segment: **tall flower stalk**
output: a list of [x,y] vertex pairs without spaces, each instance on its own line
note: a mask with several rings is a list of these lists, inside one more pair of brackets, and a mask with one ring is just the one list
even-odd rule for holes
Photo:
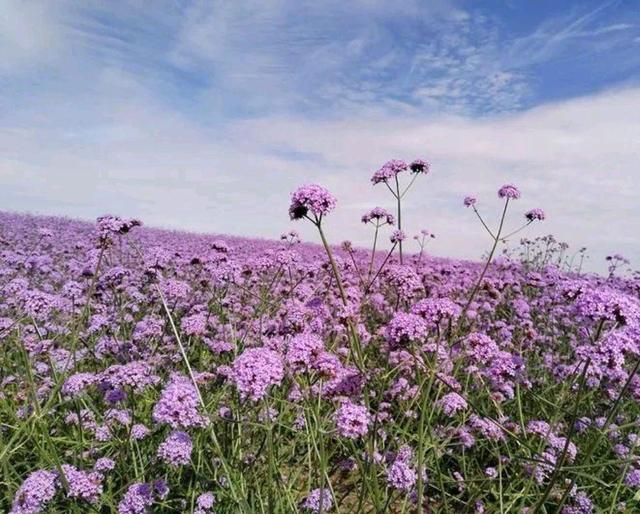
[[420,233],[414,236],[414,240],[417,241],[420,248],[418,259],[417,263],[421,263],[424,251],[428,238],[433,239],[435,238],[435,234],[432,233],[425,229],[423,229]]
[[376,253],[378,237],[380,228],[386,225],[395,225],[395,219],[393,215],[389,213],[384,209],[379,207],[375,207],[370,211],[366,213],[362,216],[361,221],[366,224],[373,224],[375,228],[372,250],[367,275],[367,280],[370,281]]
[[467,207],[471,207],[484,228],[493,240],[492,246],[479,276],[463,308],[458,324],[458,332],[463,325],[468,310],[480,288],[494,256],[499,243],[504,241],[509,237],[522,230],[536,220],[545,220],[545,213],[540,209],[534,209],[524,214],[527,221],[523,226],[505,235],[503,233],[506,216],[510,201],[519,199],[521,194],[517,187],[510,184],[506,184],[501,187],[498,192],[498,197],[504,200],[504,204],[498,227],[495,232],[491,230],[480,214],[476,206],[477,198],[470,196],[465,197],[463,204]]
[[[397,159],[393,159],[384,164],[381,168],[374,173],[371,180],[374,185],[384,183],[396,200],[397,218],[397,226],[398,230],[402,230],[402,200],[415,181],[418,175],[423,174],[428,174],[430,170],[429,163],[421,159],[417,159],[408,164],[404,161]],[[407,170],[411,171],[412,177],[406,187],[402,188],[398,175]],[[401,240],[398,246],[400,263],[403,264],[403,245]],[[393,180],[393,186],[389,184]]]

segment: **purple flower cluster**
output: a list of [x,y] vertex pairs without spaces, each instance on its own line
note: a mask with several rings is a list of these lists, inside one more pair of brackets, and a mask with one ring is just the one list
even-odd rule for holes
[[414,455],[412,448],[408,446],[403,446],[397,453],[393,459],[393,461],[388,467],[386,474],[387,478],[387,482],[392,488],[409,493],[414,487],[417,481],[418,475],[413,463]]
[[79,499],[92,503],[96,503],[99,499],[103,491],[103,487],[102,483],[104,478],[102,474],[96,471],[86,471],[80,470],[71,465],[63,464],[62,469],[68,485],[67,497]]
[[429,333],[429,328],[423,317],[417,314],[398,312],[387,325],[386,330],[386,337],[388,342],[395,346],[404,345],[415,342],[420,343],[426,338]]
[[355,439],[364,436],[368,431],[371,420],[371,415],[365,406],[356,404],[349,400],[344,400],[335,414],[336,427],[339,435],[346,438]]
[[501,187],[498,192],[499,199],[500,198],[515,199],[519,199],[521,196],[519,189],[515,186],[511,184],[506,184]]
[[543,210],[538,208],[535,208],[530,210],[525,213],[525,218],[529,221],[531,222],[536,220],[540,220],[540,221],[544,220],[546,216]]
[[193,444],[191,439],[188,434],[182,431],[175,431],[170,434],[159,446],[157,454],[160,459],[169,464],[176,467],[188,464],[191,458],[191,454],[193,449]]
[[38,470],[31,473],[26,479],[15,494],[11,510],[9,514],[36,514],[44,511],[48,503],[52,501],[57,492],[58,480],[57,474],[53,472],[44,470]]
[[400,173],[407,170],[408,166],[406,162],[398,159],[394,159],[387,162],[378,170],[372,176],[371,180],[374,185],[379,183],[386,182],[396,177]]
[[113,238],[119,235],[127,234],[132,228],[143,225],[141,221],[136,219],[123,219],[116,216],[108,215],[104,215],[97,218],[97,227],[98,237],[100,245],[107,245],[112,244]]
[[174,428],[201,427],[207,425],[207,418],[202,415],[199,411],[200,404],[197,390],[189,378],[178,374],[173,374],[171,380],[163,390],[159,399],[153,409],[153,420],[158,423],[165,423]]
[[316,513],[323,512],[328,512],[332,510],[333,504],[333,497],[330,489],[327,488],[323,489],[315,489],[309,493],[309,494],[301,504],[301,507],[306,510]]
[[368,223],[375,222],[381,225],[384,224],[395,225],[395,219],[393,215],[389,213],[384,209],[380,207],[375,207],[363,215],[361,219],[362,223]]
[[248,398],[254,401],[264,398],[268,390],[272,386],[279,385],[284,376],[284,367],[282,358],[278,352],[265,348],[251,348],[246,350],[234,361],[231,378],[243,398]]
[[317,218],[325,216],[335,208],[337,202],[334,196],[327,190],[319,185],[311,184],[302,186],[292,193],[289,211],[290,219],[295,220],[300,219],[306,216],[309,212]]

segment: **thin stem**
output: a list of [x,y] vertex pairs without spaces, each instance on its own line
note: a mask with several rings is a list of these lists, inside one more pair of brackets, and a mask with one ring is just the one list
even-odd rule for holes
[[418,176],[419,173],[414,173],[412,178],[410,182],[401,194],[401,198],[405,196],[405,195],[413,184]]
[[[592,442],[587,451],[583,460],[586,462],[591,458],[595,451],[607,428],[617,413],[618,408],[623,397],[630,385],[640,366],[640,360],[638,360],[617,397],[606,420],[596,438]],[[557,509],[558,513],[566,501],[574,486],[576,479],[573,477],[560,500]]]
[[367,294],[370,290],[372,286],[384,267],[386,263],[392,254],[397,244],[398,243],[394,243],[394,244],[385,258],[382,264],[377,271],[375,275],[365,290],[365,294]]
[[377,243],[378,234],[380,226],[379,221],[376,221],[376,222],[373,245],[372,250],[368,273],[367,276],[367,280],[371,279],[371,275],[373,268],[373,264],[374,262]]
[[485,229],[494,240],[496,238],[485,222],[481,216],[479,212],[475,206],[473,206],[473,210]]
[[563,466],[567,453],[575,428],[576,421],[581,398],[584,390],[586,373],[590,364],[590,359],[587,359],[580,377],[580,385],[571,418],[569,429],[562,452],[557,462],[551,477],[541,497],[534,508],[534,513],[539,511],[543,506],[559,476],[561,467]]
[[[396,189],[397,209],[398,226],[398,230],[402,230],[401,209],[401,198],[399,182],[397,174],[395,176]],[[399,244],[399,250],[400,264],[403,264],[403,249],[402,242],[400,239]]]
[[498,230],[488,257],[477,282],[476,283],[460,315],[457,330],[459,331],[464,321],[468,309],[479,290],[493,257],[500,240],[500,235],[503,228],[507,210],[509,203],[509,198],[506,198]]
[[503,242],[510,237],[523,230],[527,227],[532,223],[532,219],[531,221],[529,221],[516,230],[502,237],[501,239]]
[[318,229],[324,247],[326,252],[329,259],[330,264],[337,283],[340,295],[342,301],[345,306],[348,304],[346,295],[339,271],[333,256],[333,254],[323,231],[320,220],[316,221],[314,223]]

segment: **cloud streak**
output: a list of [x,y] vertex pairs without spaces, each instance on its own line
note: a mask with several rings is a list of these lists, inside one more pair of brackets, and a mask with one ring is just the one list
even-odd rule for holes
[[[439,235],[432,250],[442,255],[477,258],[487,246],[482,234],[460,202],[465,193],[477,193],[488,216],[497,209],[495,191],[503,182],[514,181],[525,193],[514,216],[538,205],[548,211],[549,221],[531,233],[553,233],[577,247],[587,244],[600,270],[606,253],[640,254],[635,235],[639,230],[637,165],[640,155],[640,89],[636,85],[638,58],[624,52],[638,35],[637,19],[622,15],[618,1],[554,14],[538,23],[505,27],[503,12],[482,12],[459,2],[401,2],[392,8],[376,0],[328,3],[279,1],[274,2],[159,4],[151,12],[135,2],[119,9],[99,2],[22,5],[9,1],[0,25],[1,82],[0,167],[5,209],[64,214],[87,218],[110,212],[139,217],[151,225],[272,237],[289,228],[286,212],[290,192],[303,182],[320,182],[339,196],[339,207],[328,223],[334,240],[346,237],[363,246],[370,237],[358,221],[362,211],[377,204],[392,208],[384,191],[370,187],[369,175],[388,158],[427,157],[435,170],[407,196],[407,227],[414,233],[425,226]],[[601,83],[557,84],[547,75],[554,61],[563,63],[552,71],[574,73],[564,59],[571,54],[581,67],[595,55],[612,59],[619,54],[626,60],[604,90]],[[22,31],[25,26],[38,27],[38,33]]]

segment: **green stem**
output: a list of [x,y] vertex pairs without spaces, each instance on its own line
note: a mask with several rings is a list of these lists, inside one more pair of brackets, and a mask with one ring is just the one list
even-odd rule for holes
[[372,251],[371,256],[368,273],[367,277],[367,281],[371,280],[371,275],[373,268],[377,243],[378,234],[380,225],[378,221],[376,221],[375,231]]
[[458,326],[456,332],[459,332],[462,327],[467,312],[481,286],[483,280],[492,261],[495,252],[500,241],[500,236],[503,228],[507,210],[509,203],[509,198],[506,198],[498,230],[488,257],[479,277],[459,317]]
[[[400,193],[400,188],[398,178],[396,174],[395,178],[396,188],[397,210],[398,226],[398,230],[402,230],[401,207],[401,199],[402,197]],[[403,248],[402,241],[399,241],[399,252],[400,264],[403,264]]]

